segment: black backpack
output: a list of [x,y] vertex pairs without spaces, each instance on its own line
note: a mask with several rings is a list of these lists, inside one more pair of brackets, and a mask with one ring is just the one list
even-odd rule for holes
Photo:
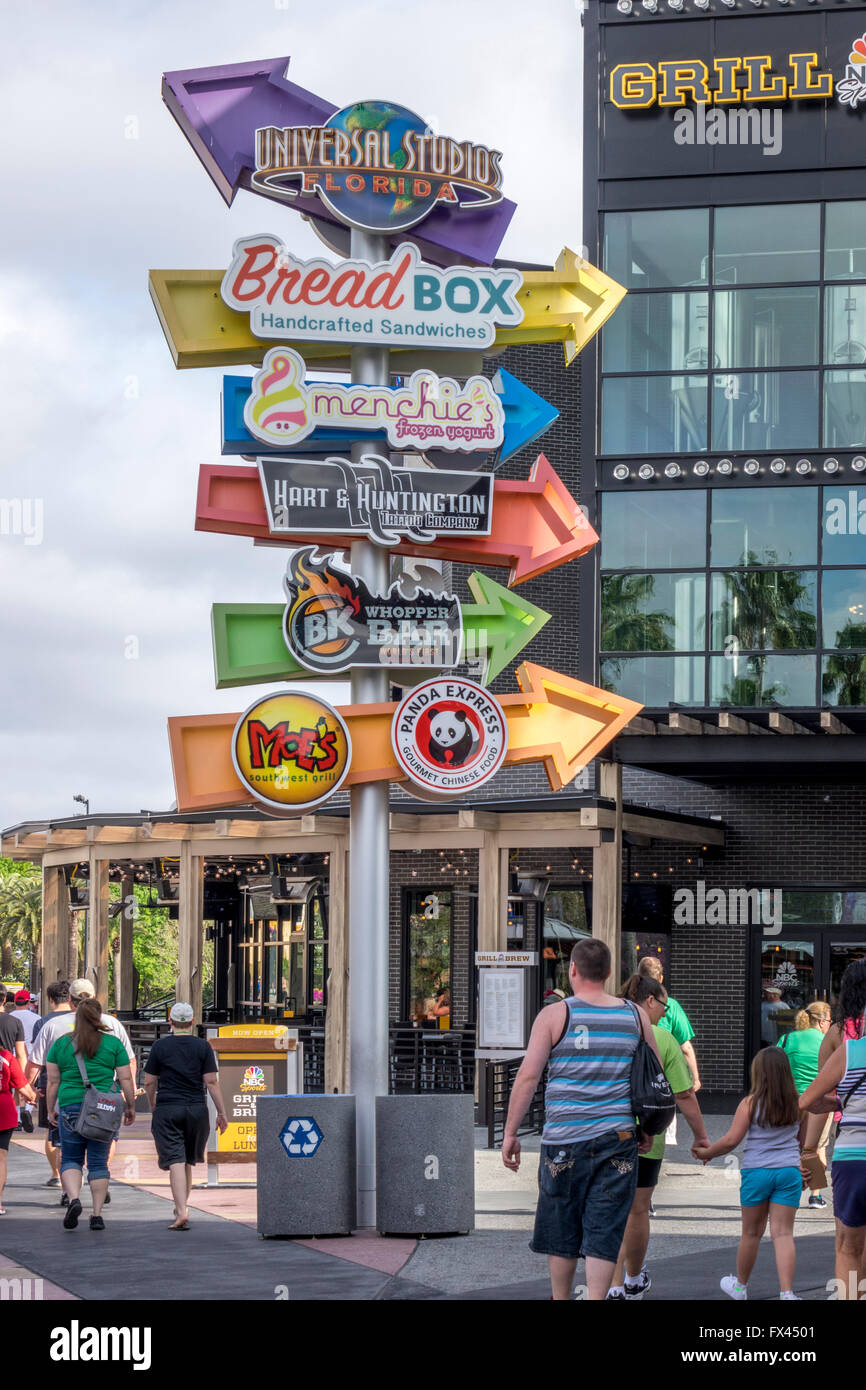
[[676,1113],[676,1104],[674,1095],[655,1054],[644,1039],[641,1016],[636,1006],[632,1003],[639,1032],[638,1044],[633,1060],[630,1079],[632,1109],[645,1135],[657,1136],[668,1128]]

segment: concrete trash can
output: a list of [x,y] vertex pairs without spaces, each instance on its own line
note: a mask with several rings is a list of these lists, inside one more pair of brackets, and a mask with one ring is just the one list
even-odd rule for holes
[[350,1234],[356,1223],[356,1149],[354,1096],[336,1095],[261,1096],[257,1103],[257,1230],[262,1237],[294,1237]]
[[468,1234],[474,1227],[474,1100],[472,1094],[378,1096],[376,1112],[377,1230],[381,1235]]

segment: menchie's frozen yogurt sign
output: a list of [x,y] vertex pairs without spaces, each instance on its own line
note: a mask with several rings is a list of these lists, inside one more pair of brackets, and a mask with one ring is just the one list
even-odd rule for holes
[[517,327],[525,316],[516,296],[524,281],[519,271],[509,268],[452,267],[446,270],[423,261],[414,245],[400,245],[386,262],[345,260],[336,265],[321,259],[305,261],[293,257],[279,238],[266,234],[238,239],[220,289],[225,304],[249,315],[251,332],[258,338],[288,341],[328,341],[397,346],[407,340],[423,342],[426,347],[452,349],[464,343],[483,349],[495,342],[496,326]]

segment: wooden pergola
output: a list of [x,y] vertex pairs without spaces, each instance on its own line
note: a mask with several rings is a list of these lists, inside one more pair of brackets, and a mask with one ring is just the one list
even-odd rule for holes
[[[179,861],[178,924],[179,962],[177,991],[201,1017],[204,871],[207,858],[320,853],[326,855],[329,884],[329,1001],[326,1017],[326,1088],[344,1090],[348,1079],[348,811],[278,820],[243,807],[222,812],[176,813],[77,817],[60,821],[23,823],[2,833],[2,853],[6,857],[40,863],[43,877],[42,978],[46,983],[77,970],[78,932],[74,931],[65,875],[71,865],[88,865],[90,922],[85,969],[104,1005],[107,1001],[109,949],[109,874],[111,866],[122,869],[122,899],[133,893],[136,862],[168,857]],[[621,910],[623,835],[684,845],[724,845],[721,822],[622,805],[620,766],[601,764],[602,797],[550,797],[520,805],[391,811],[390,850],[469,849],[478,850],[478,948],[487,952],[506,948],[509,852],[522,849],[591,849],[594,889],[593,930],[619,959]],[[123,911],[118,918],[119,948],[116,969],[116,1002],[119,1010],[133,1007],[132,941],[134,921]]]

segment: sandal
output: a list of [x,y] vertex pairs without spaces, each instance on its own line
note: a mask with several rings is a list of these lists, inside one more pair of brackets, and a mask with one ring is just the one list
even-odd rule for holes
[[183,1220],[177,1220],[166,1229],[177,1231],[184,1231],[190,1229],[190,1224],[187,1218]]

